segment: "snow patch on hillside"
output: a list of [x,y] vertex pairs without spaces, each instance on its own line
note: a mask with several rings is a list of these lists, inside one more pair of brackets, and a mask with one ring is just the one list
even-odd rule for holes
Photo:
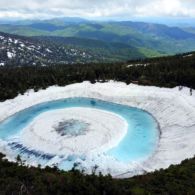
[[9,52],[7,52],[8,59],[9,58],[11,59],[15,57],[15,53]]

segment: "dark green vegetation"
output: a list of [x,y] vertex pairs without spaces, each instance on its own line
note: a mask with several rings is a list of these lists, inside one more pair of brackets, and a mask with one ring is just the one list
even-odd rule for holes
[[46,37],[40,36],[42,37],[32,37],[38,41],[54,43],[60,45],[58,46],[67,45],[74,48],[84,49],[86,52],[90,52],[92,56],[94,56],[95,60],[93,60],[97,63],[102,62],[107,62],[126,61],[130,59],[134,59],[145,58],[145,56],[142,51],[134,47],[124,43],[116,42],[108,42],[101,40],[91,39],[87,38],[71,37],[64,37],[44,36]]
[[195,88],[195,53],[187,53],[189,54],[178,55],[171,57],[165,57],[133,61],[129,61],[128,63],[96,64],[84,64],[66,65],[44,66],[11,67],[7,66],[3,67],[0,67],[0,100],[3,101],[10,98],[14,98],[16,96],[20,93],[24,94],[23,93],[27,90],[32,88],[36,90],[36,91],[42,88],[45,88],[52,85],[58,85],[62,86],[67,85],[72,83],[81,82],[87,80],[92,82],[99,81],[103,82],[107,80],[111,80],[122,81],[127,83],[131,83],[133,81],[137,81],[141,84],[146,85],[151,85],[167,87],[174,87],[180,85],[186,86],[190,87]]
[[[16,34],[26,36],[47,36],[68,37],[80,38],[80,40],[76,39],[76,41],[72,38],[72,43],[69,38],[69,42],[74,44],[78,41],[80,46],[81,39],[88,39],[88,42],[90,42],[90,47],[92,50],[97,48],[96,44],[100,45],[102,44],[106,44],[110,47],[116,50],[116,45],[109,45],[109,43],[120,43],[124,50],[120,50],[119,55],[120,56],[119,60],[128,59],[132,59],[132,55],[127,56],[128,48],[132,51],[133,48],[137,50],[136,52],[142,56],[149,57],[169,55],[179,53],[187,52],[195,50],[195,35],[193,30],[179,28],[177,27],[169,27],[165,25],[137,22],[123,21],[125,22],[104,22],[90,21],[82,19],[76,18],[60,18],[56,19],[41,21],[21,21],[10,24],[0,24],[0,31],[8,33]],[[105,51],[104,46],[103,48],[99,47],[99,50]],[[110,57],[114,53],[110,53]],[[108,49],[107,53],[111,52]],[[97,40],[94,42],[91,40]]]
[[89,194],[123,195],[127,194],[132,195],[160,194],[173,195],[195,195],[195,158],[183,161],[181,165],[171,166],[166,170],[162,170],[152,173],[127,179],[114,179],[110,176],[102,176],[101,173],[97,176],[93,173],[90,175],[85,175],[75,169],[69,172],[60,171],[56,168],[51,168],[47,167],[44,169],[30,167],[30,169],[21,165],[20,157],[17,158],[19,165],[15,163],[11,163],[2,159],[3,155],[0,154],[0,195],[44,195],[49,194],[53,195],[80,194],[85,195]]

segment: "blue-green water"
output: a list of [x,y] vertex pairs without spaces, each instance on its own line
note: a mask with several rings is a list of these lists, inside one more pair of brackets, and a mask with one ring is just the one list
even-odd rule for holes
[[[0,139],[7,141],[13,136],[18,134],[25,127],[36,117],[40,114],[49,111],[59,109],[69,108],[76,107],[81,107],[94,108],[112,112],[121,116],[127,121],[128,125],[128,132],[120,143],[114,148],[106,152],[106,154],[114,157],[120,161],[127,162],[134,160],[141,159],[146,157],[153,153],[156,147],[158,140],[159,134],[158,129],[158,125],[155,119],[148,113],[142,110],[135,108],[123,105],[118,104],[95,99],[85,98],[77,97],[79,98],[71,98],[42,103],[26,109],[17,113],[0,123]],[[25,149],[25,147],[19,144],[13,143],[9,145],[18,152],[21,147],[23,151],[22,154],[26,151],[30,155],[36,153],[36,151]],[[54,153],[49,157],[53,157]],[[49,147],[48,149],[48,155],[49,153]],[[45,153],[41,155],[46,155]],[[120,129],[117,130],[120,131]]]

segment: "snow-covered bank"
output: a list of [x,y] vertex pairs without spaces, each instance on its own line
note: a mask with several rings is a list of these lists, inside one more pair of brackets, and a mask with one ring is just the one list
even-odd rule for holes
[[[133,85],[134,84],[128,85],[121,83],[115,82],[91,84],[87,82],[70,85],[66,87],[58,87],[54,86],[36,93],[30,91],[24,95],[21,95],[12,100],[8,100],[0,104],[0,121],[8,117],[17,112],[33,105],[47,101],[71,97],[88,97],[95,98],[127,105],[140,108],[145,110],[152,114],[156,118],[159,123],[161,131],[161,136],[158,147],[155,154],[149,159],[143,162],[134,162],[128,165],[124,165],[106,158],[104,159],[100,159],[102,166],[100,171],[108,172],[107,164],[112,163],[113,170],[116,167],[115,171],[109,170],[114,176],[119,175],[122,177],[126,177],[146,171],[152,171],[161,168],[166,168],[171,164],[176,164],[187,158],[193,157],[195,153],[195,144],[194,140],[195,134],[195,96],[189,96],[189,89],[185,88],[181,91],[176,88],[172,89],[152,87],[148,87]],[[116,171],[117,167],[119,171]]]

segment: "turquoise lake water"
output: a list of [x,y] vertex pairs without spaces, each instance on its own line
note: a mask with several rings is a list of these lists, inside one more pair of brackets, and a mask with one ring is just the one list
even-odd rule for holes
[[[124,162],[128,162],[145,158],[153,153],[156,148],[158,142],[159,136],[159,132],[158,125],[156,121],[153,116],[143,110],[123,105],[118,104],[95,99],[85,98],[79,98],[70,98],[64,99],[48,102],[42,103],[31,107],[17,113],[0,123],[0,139],[5,141],[9,141],[11,137],[17,135],[24,128],[35,118],[40,114],[49,111],[59,109],[69,108],[76,107],[82,107],[93,108],[107,111],[112,112],[121,116],[127,121],[128,125],[128,132],[119,144],[114,148],[106,152],[106,154],[112,156],[118,160]],[[22,156],[26,153],[29,155],[33,155],[38,158],[42,158],[46,160],[55,157],[55,154],[49,154],[49,148],[48,150],[48,154],[44,154],[40,151],[30,150],[21,144],[19,143],[9,143],[10,147]],[[75,160],[70,157],[69,162]],[[120,129],[117,130],[120,131]]]

